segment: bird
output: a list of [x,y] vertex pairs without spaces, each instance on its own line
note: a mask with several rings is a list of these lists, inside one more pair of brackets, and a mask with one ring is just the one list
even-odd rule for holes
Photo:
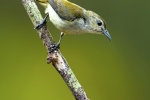
[[46,17],[43,19],[41,23],[36,26],[35,29],[40,29],[46,22],[47,17],[49,17],[50,20],[59,31],[60,29],[61,33],[60,38],[58,43],[55,45],[54,46],[50,52],[52,52],[57,49],[59,48],[62,38],[64,35],[65,34],[80,34],[87,33],[100,34],[104,34],[111,42],[112,40],[112,39],[109,33],[106,28],[106,23],[102,17],[94,12],[90,10],[87,10],[78,5],[67,0],[34,0],[36,1],[45,8]]

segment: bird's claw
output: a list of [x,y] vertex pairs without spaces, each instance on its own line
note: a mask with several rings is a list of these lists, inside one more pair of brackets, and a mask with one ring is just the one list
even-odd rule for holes
[[38,23],[37,27],[36,25],[34,29],[40,29],[44,24],[45,26],[47,21],[46,20],[49,15],[48,13],[39,25]]
[[34,27],[36,28],[33,29],[39,29],[46,23],[44,22],[41,23]]
[[60,44],[58,43],[54,45],[52,45],[51,49],[49,53],[55,52],[54,51],[59,49],[60,48]]
[[49,53],[51,53],[56,50],[59,49],[60,49],[60,45],[62,38],[64,35],[63,31],[62,33],[61,31],[59,42],[56,44],[54,46],[53,44]]

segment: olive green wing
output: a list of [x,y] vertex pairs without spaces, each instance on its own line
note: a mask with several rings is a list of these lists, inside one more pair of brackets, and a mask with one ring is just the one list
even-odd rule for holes
[[84,9],[77,5],[70,2],[66,0],[48,0],[48,1],[52,7],[59,16],[61,18],[64,20],[71,21],[75,21],[73,20],[81,18],[85,19],[84,16],[84,12],[83,11]]

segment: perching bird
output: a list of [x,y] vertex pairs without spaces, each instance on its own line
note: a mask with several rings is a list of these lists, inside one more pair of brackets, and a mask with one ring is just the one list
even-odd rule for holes
[[106,24],[104,20],[97,14],[92,11],[88,10],[86,10],[83,8],[75,4],[70,2],[67,0],[34,0],[37,1],[43,6],[46,8],[45,11],[47,14],[42,23],[35,27],[37,29],[41,28],[46,21],[46,19],[49,15],[50,20],[56,27],[57,28],[62,32],[61,35],[60,41],[55,46],[52,51],[53,51],[59,47],[62,37],[65,34],[76,34],[89,33],[100,34],[104,34],[109,40],[113,40],[112,39],[109,33],[106,28]]

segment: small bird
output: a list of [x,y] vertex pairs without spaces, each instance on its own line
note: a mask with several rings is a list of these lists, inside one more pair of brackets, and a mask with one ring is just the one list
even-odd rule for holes
[[35,27],[35,29],[38,29],[42,27],[46,22],[47,17],[49,16],[50,21],[55,25],[55,27],[61,31],[60,39],[58,43],[55,45],[51,51],[52,52],[58,48],[59,48],[61,40],[62,40],[62,36],[65,34],[76,34],[89,33],[100,34],[104,34],[109,40],[113,40],[112,39],[109,33],[106,28],[106,24],[104,20],[104,19],[94,12],[89,10],[87,10],[75,4],[70,2],[67,0],[36,0],[34,1],[38,1],[45,9],[46,16],[40,24]]

